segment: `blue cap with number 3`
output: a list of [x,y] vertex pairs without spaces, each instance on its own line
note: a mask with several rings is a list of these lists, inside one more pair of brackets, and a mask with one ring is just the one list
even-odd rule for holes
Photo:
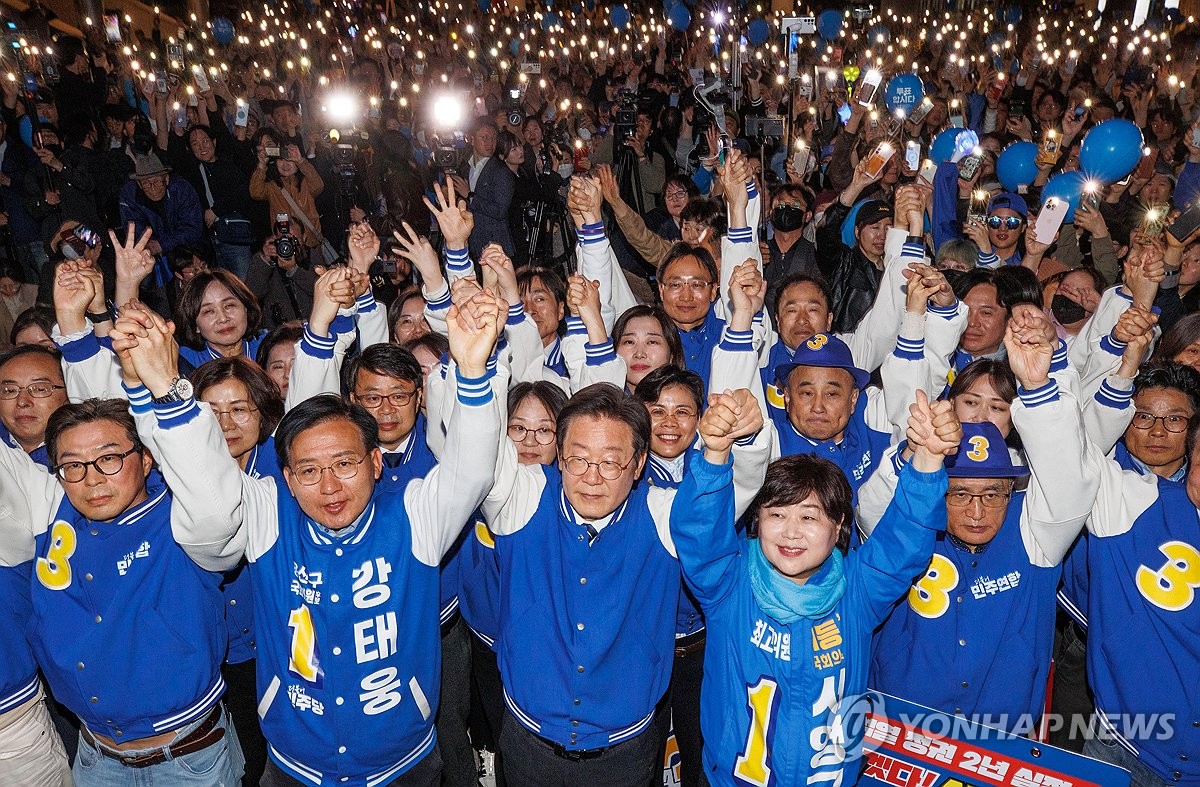
[[962,423],[963,436],[958,452],[946,460],[945,468],[950,478],[1015,478],[1029,476],[1028,467],[1012,464],[1009,450],[999,429],[993,424],[987,421],[980,423]]
[[851,351],[844,341],[831,334],[819,333],[814,335],[797,347],[790,362],[779,365],[776,369],[776,382],[782,388],[786,387],[788,377],[794,369],[800,366],[808,366],[844,369],[851,375],[858,389],[866,388],[870,380],[870,374],[855,366]]

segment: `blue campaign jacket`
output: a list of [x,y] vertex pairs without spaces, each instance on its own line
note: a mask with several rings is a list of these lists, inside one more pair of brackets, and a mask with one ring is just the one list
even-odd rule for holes
[[500,638],[497,652],[508,708],[527,729],[572,751],[602,748],[630,739],[647,729],[668,686],[673,661],[674,627],[680,584],[678,561],[662,544],[647,504],[648,485],[639,484],[590,546],[584,526],[577,524],[563,492],[561,476],[553,467],[542,467],[546,481],[536,512],[521,530],[495,538],[500,565]]
[[[846,591],[829,614],[816,619],[803,617],[788,626],[769,616],[756,599],[749,576],[748,541],[735,534],[732,465],[716,466],[695,455],[676,498],[671,530],[686,578],[705,612],[708,627],[701,706],[705,773],[714,787],[750,784],[855,783],[861,766],[860,733],[842,729],[836,714],[852,709],[866,690],[871,632],[928,561],[937,531],[946,525],[943,498],[947,485],[945,472],[922,474],[907,466],[902,472],[895,497],[869,542],[845,559]],[[852,738],[841,745],[832,738],[846,734]],[[824,742],[819,750],[810,741]],[[828,572],[828,560],[820,573]]]
[[[259,630],[277,632],[258,639],[257,676],[260,718],[273,761],[297,779],[312,783],[361,785],[392,781],[425,756],[435,745],[434,719],[440,692],[440,639],[437,622],[438,568],[421,563],[412,553],[412,536],[402,488],[382,484],[352,531],[340,537],[328,535],[303,514],[286,486],[277,486],[279,529],[277,542],[249,566],[254,589],[255,622]],[[337,748],[334,740],[352,742]]]
[[1123,534],[1102,537],[1090,532],[1088,539],[1088,673],[1102,727],[1166,782],[1192,787],[1200,784],[1200,597],[1200,516],[1184,485],[1157,478],[1158,497]]
[[855,407],[840,443],[832,440],[813,441],[800,434],[791,423],[785,410],[771,407],[769,414],[777,430],[782,456],[805,454],[816,456],[833,462],[843,471],[856,497],[858,488],[868,479],[890,445],[891,434],[874,430],[866,422],[867,395],[865,391],[860,393]]
[[31,585],[32,561],[27,561],[19,565],[0,567],[0,597],[5,600],[0,606],[0,631],[5,632],[0,638],[0,714],[7,712],[36,696],[39,684],[38,671],[33,652],[26,638],[25,634],[32,612],[30,593]]
[[956,545],[946,533],[940,534],[926,572],[889,616],[876,635],[871,675],[872,688],[943,711],[973,717],[986,724],[1022,734],[1033,728],[1042,712],[1052,650],[1055,615],[1055,594],[1062,567],[1044,568],[1031,564],[1021,534],[1019,522],[1025,493],[1013,494],[1006,517],[994,539],[980,552],[972,553]]
[[[676,612],[676,636],[680,637],[694,634],[704,629],[704,619],[698,602],[687,586],[683,583]],[[678,489],[683,477],[675,478],[671,469],[665,462],[650,454],[647,458],[644,473],[644,480],[651,486],[668,489]],[[687,457],[692,454],[685,454],[684,472],[686,472]]]
[[36,538],[32,591],[33,614],[26,631],[36,656],[56,698],[74,712],[93,731],[121,741],[158,735],[204,717],[225,691],[219,668],[226,654],[227,638],[219,586],[222,575],[200,569],[174,540],[170,522],[172,498],[160,479],[152,475],[147,484],[148,498],[110,522],[87,521],[64,497],[52,524]]

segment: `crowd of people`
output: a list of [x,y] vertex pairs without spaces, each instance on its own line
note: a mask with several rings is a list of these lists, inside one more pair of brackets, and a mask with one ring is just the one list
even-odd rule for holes
[[[386,9],[359,8],[302,51],[241,40],[218,66],[197,38],[174,64],[175,36],[54,41],[55,69],[0,78],[0,652],[0,781],[7,785],[630,785],[662,785],[665,751],[680,785],[855,784],[865,767],[858,703],[872,691],[1090,755],[1130,771],[1135,786],[1200,785],[1200,225],[1187,219],[1200,194],[1199,37],[1176,13],[1138,31],[1079,10],[1070,24],[985,10],[850,20],[831,38],[740,45],[735,23],[648,9],[621,23],[595,4],[533,14],[483,3],[447,20],[438,3],[412,11],[388,39]],[[1043,188],[1079,163],[1088,130],[1116,118],[1142,128],[1145,150],[1127,177],[1092,183],[1065,220],[1045,230]],[[917,122],[870,97],[869,71],[919,76],[925,104]],[[997,157],[1020,142],[1039,149],[1027,180],[1005,187]],[[714,103],[713,71],[733,62],[737,91]],[[315,10],[283,6],[271,15],[326,32]],[[350,97],[362,110],[332,123],[319,109]],[[934,161],[935,139],[954,128],[958,154]],[[447,96],[466,116],[447,128]]]

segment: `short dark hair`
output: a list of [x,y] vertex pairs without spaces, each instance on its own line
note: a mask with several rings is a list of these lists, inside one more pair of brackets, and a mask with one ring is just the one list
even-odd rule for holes
[[1183,393],[1188,399],[1195,415],[1200,415],[1200,373],[1188,365],[1167,361],[1154,361],[1143,364],[1133,382],[1133,388],[1135,396],[1143,391],[1153,389],[1172,389]]
[[60,365],[60,374],[62,354],[56,349],[51,349],[39,344],[30,344],[13,347],[0,353],[0,369],[10,362],[24,356],[42,356]]
[[274,430],[284,413],[284,404],[277,386],[257,364],[241,356],[215,359],[200,366],[190,377],[197,398],[202,398],[204,391],[213,386],[228,380],[237,380],[245,386],[252,402],[259,412],[260,422],[258,445],[264,443]]
[[642,318],[648,318],[658,321],[669,351],[669,357],[668,362],[677,366],[683,366],[684,356],[678,328],[673,322],[661,306],[638,304],[626,310],[617,318],[612,331],[612,337],[615,346],[619,347],[630,322],[635,319]]
[[243,304],[247,317],[247,326],[246,337],[251,336],[258,330],[262,316],[262,310],[258,300],[241,279],[228,270],[217,268],[199,274],[187,283],[180,294],[176,309],[176,332],[180,343],[194,349],[201,349],[204,345],[204,340],[198,330],[196,323],[207,287],[214,282],[219,282],[228,289],[233,296]]
[[372,373],[413,383],[418,389],[422,387],[424,379],[420,365],[410,350],[391,343],[379,343],[368,347],[343,365],[341,376],[342,389],[348,394],[355,389],[359,372],[365,370]]
[[[708,274],[715,285],[720,283],[719,270],[710,252],[701,245],[694,246],[681,241],[675,243],[660,262],[656,271],[656,278],[661,283],[667,271],[672,264],[686,257],[695,257]],[[692,203],[688,203],[690,208]]]
[[522,147],[524,143],[515,136],[512,132],[506,129],[499,132],[497,136],[497,142],[495,152],[495,156],[503,163],[511,151],[516,148]]
[[789,288],[803,284],[810,284],[819,290],[828,311],[832,312],[833,296],[832,291],[828,283],[821,277],[799,272],[795,272],[784,278],[776,287],[773,301],[771,305],[771,314],[777,326],[779,322],[779,306],[784,294]]
[[389,334],[393,341],[395,338],[394,327],[400,316],[403,308],[406,303],[413,298],[420,298],[424,303],[424,296],[419,287],[415,285],[411,285],[403,288],[397,293],[387,308],[387,315]]
[[845,475],[837,466],[828,460],[810,455],[800,454],[781,458],[771,463],[767,470],[763,484],[749,506],[750,518],[746,533],[757,538],[759,514],[763,507],[775,507],[795,505],[814,495],[829,517],[840,525],[836,547],[845,555],[849,549],[850,530],[853,519],[852,492]]
[[640,400],[609,383],[594,383],[577,392],[559,412],[557,424],[557,451],[561,455],[566,434],[572,421],[581,417],[587,417],[614,420],[625,424],[631,429],[635,461],[646,454],[648,450],[651,425],[648,412]]
[[404,348],[413,353],[415,358],[415,350],[420,347],[427,349],[440,360],[449,353],[449,343],[448,338],[441,334],[436,332],[430,332],[400,345]]
[[695,372],[668,363],[648,373],[635,387],[634,396],[647,405],[654,403],[660,398],[664,389],[673,385],[682,386],[690,392],[695,400],[698,415],[705,405],[705,388],[703,379]]
[[714,229],[715,234],[722,237],[726,232],[726,223],[725,212],[721,204],[711,198],[696,197],[691,199],[680,214],[680,221],[692,221]]
[[138,435],[135,421],[129,409],[129,403],[123,399],[102,399],[94,398],[75,403],[67,403],[53,412],[47,422],[45,437],[48,457],[52,463],[57,464],[57,453],[58,441],[64,432],[77,426],[103,421],[109,421],[123,428],[126,436],[131,442],[134,448],[140,450],[145,448]]
[[307,430],[335,420],[346,420],[357,428],[362,438],[364,448],[368,453],[378,447],[378,424],[372,415],[362,405],[352,404],[333,394],[322,394],[308,399],[297,405],[284,415],[277,428],[275,444],[278,462],[281,468],[290,466],[291,447],[297,437]]
[[538,266],[527,266],[520,269],[516,274],[519,291],[522,296],[526,295],[533,286],[535,279],[541,282],[544,288],[550,291],[559,303],[566,305],[566,286],[561,274],[551,269]]
[[1015,376],[1006,360],[999,359],[981,358],[970,363],[957,374],[947,393],[947,398],[952,399],[967,392],[978,380],[985,378],[989,380],[999,396],[1010,403],[1017,398],[1017,388]]
[[302,338],[304,327],[300,320],[293,320],[282,324],[269,331],[260,343],[255,358],[258,365],[264,370],[268,368],[271,352],[281,344],[293,344]]
[[52,336],[53,328],[56,321],[54,312],[52,308],[40,305],[34,305],[22,312],[15,318],[9,338],[9,344],[16,345],[16,337],[28,327],[33,326],[41,328],[47,336]]
[[559,386],[544,380],[517,383],[508,392],[507,414],[510,419],[518,406],[527,398],[536,398],[547,410],[555,421],[568,401],[566,393]]

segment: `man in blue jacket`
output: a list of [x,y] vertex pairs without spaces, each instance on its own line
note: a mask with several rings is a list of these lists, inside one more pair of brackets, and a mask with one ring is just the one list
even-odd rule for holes
[[138,236],[149,226],[154,232],[149,245],[151,252],[157,256],[165,255],[178,246],[195,244],[202,238],[204,225],[201,204],[194,188],[183,179],[171,179],[170,171],[154,153],[137,157],[135,170],[129,182],[122,188],[119,207],[122,226],[135,223]]

